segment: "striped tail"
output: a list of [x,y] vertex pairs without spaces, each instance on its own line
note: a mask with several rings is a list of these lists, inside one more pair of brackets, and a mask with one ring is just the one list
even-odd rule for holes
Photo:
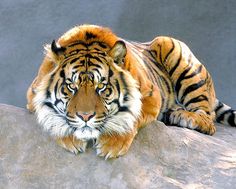
[[216,122],[232,126],[236,126],[236,110],[233,110],[232,108],[227,105],[223,103],[218,100],[216,100],[216,105],[215,109],[216,115]]

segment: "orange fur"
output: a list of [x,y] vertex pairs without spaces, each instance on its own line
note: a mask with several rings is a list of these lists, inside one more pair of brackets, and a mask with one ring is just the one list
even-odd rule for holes
[[[91,25],[82,25],[73,28],[64,34],[57,40],[58,48],[63,47],[64,51],[60,53],[56,53],[48,45],[46,48],[46,55],[36,78],[28,89],[27,96],[28,103],[27,108],[31,111],[35,111],[35,105],[34,98],[40,90],[45,93],[46,85],[43,89],[39,86],[52,84],[47,90],[55,90],[55,82],[60,79],[60,75],[62,70],[66,76],[72,78],[72,62],[80,59],[76,63],[79,68],[79,76],[82,81],[78,81],[68,84],[78,90],[72,94],[69,89],[65,86],[64,93],[70,93],[68,97],[71,99],[66,107],[68,115],[75,118],[78,114],[87,119],[91,115],[96,116],[100,118],[110,111],[104,104],[105,97],[113,90],[115,98],[129,94],[133,92],[131,96],[126,98],[128,102],[133,94],[137,95],[141,94],[141,110],[139,116],[135,121],[132,127],[123,132],[101,132],[98,138],[96,147],[98,155],[108,158],[113,158],[125,154],[128,150],[139,128],[160,117],[167,119],[167,123],[198,130],[200,132],[212,135],[215,131],[214,123],[215,115],[214,109],[216,100],[213,82],[205,67],[197,60],[185,44],[172,38],[160,36],[148,43],[142,43],[128,42],[118,37],[108,28]],[[66,136],[61,136],[57,138],[58,143],[65,148],[75,153],[81,150],[77,149],[86,146],[85,141],[76,138],[70,134]],[[83,67],[81,62],[86,62],[91,56],[90,65],[98,65],[104,70],[100,74],[105,78],[112,72],[109,80],[112,84],[103,83],[100,81],[96,81],[87,74],[93,71],[87,64]],[[105,89],[101,95],[96,92],[97,88]],[[127,112],[123,106],[119,113],[123,111]],[[119,83],[118,89],[114,83]],[[100,54],[102,56],[101,63],[99,58]],[[124,100],[120,105],[127,102]],[[134,92],[137,88],[139,92]],[[116,103],[120,103],[118,99]],[[107,84],[106,88],[103,87]]]

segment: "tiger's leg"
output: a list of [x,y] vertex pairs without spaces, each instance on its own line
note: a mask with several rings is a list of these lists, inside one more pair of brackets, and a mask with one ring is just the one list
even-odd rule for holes
[[137,133],[137,128],[134,128],[133,131],[131,131],[125,134],[102,134],[97,141],[95,145],[97,154],[98,156],[105,157],[105,159],[112,158],[116,158],[125,154],[126,154],[129,149],[134,138]]
[[149,84],[149,88],[148,85],[147,83],[146,88],[143,87],[141,90],[142,96],[142,109],[141,114],[137,123],[137,129],[139,129],[144,126],[155,120],[156,120],[159,115],[161,109],[162,103],[162,98],[158,87],[152,84]]
[[87,142],[85,141],[79,140],[77,139],[73,136],[66,136],[68,137],[57,138],[56,140],[59,145],[64,148],[68,151],[73,152],[71,153],[78,154],[79,152],[81,153],[85,151],[86,150]]
[[[185,127],[196,130],[202,133],[212,135],[215,133],[216,129],[214,124],[215,116],[214,108],[215,94],[212,81],[210,76],[208,72],[203,68],[203,72],[199,72],[195,70],[189,74],[193,77],[192,79],[188,78],[188,83],[182,85],[180,89],[175,85],[176,90],[178,101],[182,104],[183,109],[179,109],[170,113],[169,119],[171,124],[175,124],[182,127]],[[181,79],[184,80],[181,76],[177,80],[177,84]]]
[[177,102],[181,108],[173,108],[169,110],[166,114],[165,118],[170,124],[197,130],[200,132],[205,133],[211,135],[215,133],[215,127],[213,122],[215,115],[213,108],[215,100],[215,93],[212,81],[210,75],[205,68],[195,57],[188,47],[183,43],[174,39],[166,37],[160,37],[153,41],[151,48],[157,51],[157,60],[165,67],[172,82],[175,93],[175,97]]
[[213,119],[212,121],[212,116],[205,113],[205,111],[201,110],[200,109],[194,112],[189,111],[179,108],[181,109],[175,110],[169,110],[165,115],[165,120],[164,122],[171,125],[183,127],[191,129],[196,130],[202,133],[212,135],[214,134],[216,130],[214,124]]
[[131,145],[133,140],[138,132],[138,129],[155,120],[156,120],[159,114],[161,106],[161,96],[159,91],[158,88],[150,84],[151,85],[146,85],[144,89],[143,87],[141,90],[143,96],[142,101],[142,109],[141,114],[134,127],[133,130],[125,134],[112,134],[114,135],[106,134],[102,134],[97,141],[96,145],[95,146],[97,150],[97,155],[107,158],[115,158],[124,155],[129,149]]

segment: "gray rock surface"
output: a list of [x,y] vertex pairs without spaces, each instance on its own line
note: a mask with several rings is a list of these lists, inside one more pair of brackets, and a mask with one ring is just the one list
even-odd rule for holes
[[90,149],[85,153],[76,156],[62,149],[36,124],[35,117],[24,109],[2,104],[0,106],[0,187],[5,189],[12,188],[70,188],[123,189],[136,189],[140,188],[144,189],[165,188],[171,189],[180,188],[220,188],[235,188],[236,184],[236,128],[221,126],[217,126],[217,132],[213,137],[205,135],[186,129],[174,127],[167,127],[163,124],[157,122],[150,125],[140,131],[127,155],[114,160],[105,160],[96,156],[95,150]]

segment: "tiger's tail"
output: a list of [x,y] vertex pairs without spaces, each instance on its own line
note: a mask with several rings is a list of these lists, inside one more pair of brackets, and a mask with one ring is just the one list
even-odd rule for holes
[[215,110],[216,116],[216,122],[221,123],[226,125],[235,126],[236,126],[236,110],[233,109],[229,106],[221,102],[217,99],[216,102]]

